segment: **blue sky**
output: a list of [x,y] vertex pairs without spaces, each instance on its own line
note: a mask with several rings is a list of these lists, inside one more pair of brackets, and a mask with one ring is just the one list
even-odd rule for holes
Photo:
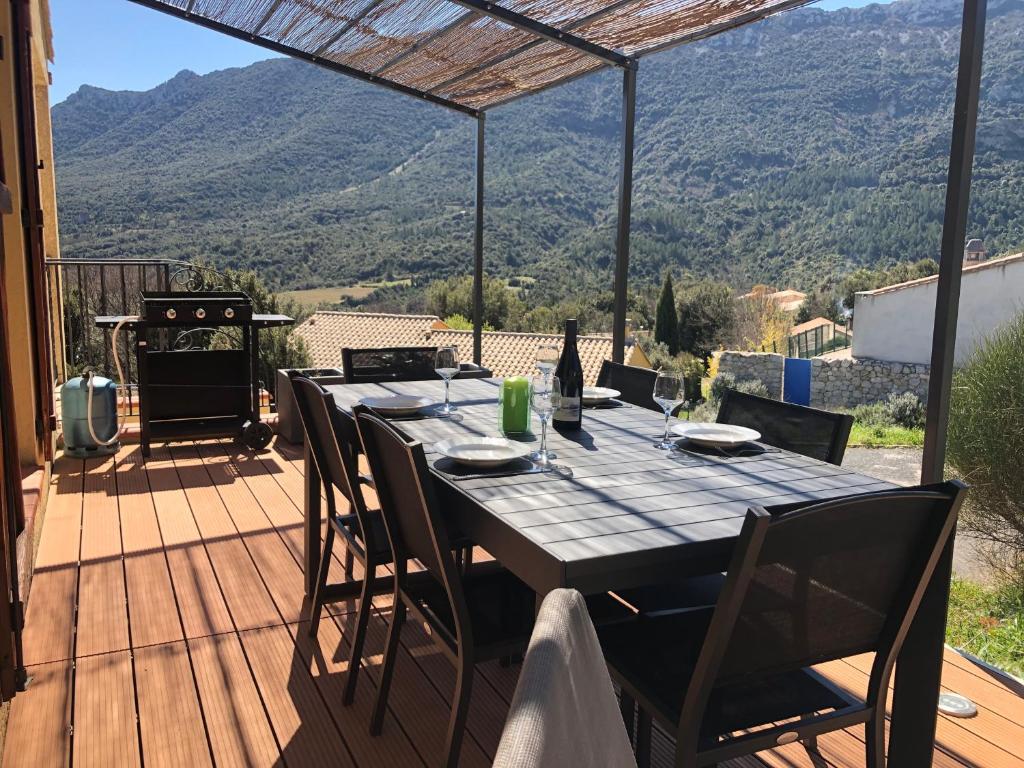
[[[230,67],[244,66],[274,56],[268,51],[122,0],[50,0],[56,60],[52,67],[53,83],[50,94],[52,104],[61,101],[84,84],[115,90],[146,90],[164,82],[183,69],[190,69],[201,74]],[[865,5],[876,0],[820,0],[816,6],[827,9]]]

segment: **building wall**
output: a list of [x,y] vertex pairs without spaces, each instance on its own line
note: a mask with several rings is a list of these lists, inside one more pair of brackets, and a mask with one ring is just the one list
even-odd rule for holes
[[[20,461],[25,465],[41,465],[45,455],[37,428],[36,394],[38,386],[35,363],[36,351],[32,318],[33,304],[33,288],[28,267],[26,242],[21,213],[23,207],[21,158],[18,140],[19,117],[16,107],[16,62],[13,53],[14,35],[10,2],[0,5],[0,34],[3,38],[4,55],[0,62],[0,140],[2,144],[4,180],[11,191],[14,213],[2,217],[4,248],[3,254],[4,284],[8,309],[8,337],[11,345],[9,362],[15,398],[14,417]],[[49,50],[48,14],[45,0],[35,0],[30,4],[33,27],[32,44],[34,83],[32,97],[36,105],[36,114],[45,113],[45,119],[37,122],[37,134],[42,134],[39,151],[44,168],[29,172],[38,173],[41,182],[44,243],[56,243],[56,224],[51,143],[49,129],[46,60]]]
[[[853,356],[880,360],[924,364],[930,363],[937,284],[936,280],[912,284],[899,290],[857,293],[854,318]],[[957,365],[963,364],[982,340],[1024,310],[1024,258],[1013,257],[1004,264],[990,264],[964,272],[962,282],[955,361]]]

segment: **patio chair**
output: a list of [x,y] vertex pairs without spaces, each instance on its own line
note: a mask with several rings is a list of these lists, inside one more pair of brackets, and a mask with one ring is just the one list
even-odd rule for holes
[[[439,378],[435,370],[435,358],[437,347],[342,348],[342,367],[346,383],[377,383],[431,380]],[[462,379],[471,378],[489,378],[492,374],[490,370],[471,363],[461,363],[458,377]]]
[[[867,766],[884,766],[886,696],[896,658],[937,563],[954,530],[966,486],[951,483],[866,494],[771,511],[755,506],[748,511],[716,604],[643,614],[636,622],[610,626],[598,631],[607,662],[622,688],[624,704],[640,703],[636,753],[640,767],[649,765],[652,717],[658,719],[676,738],[675,766],[706,766],[799,740],[811,749],[818,734],[865,724]],[[812,666],[874,651],[867,696],[860,699],[828,682]]]
[[[347,705],[353,701],[370,612],[372,595],[389,592],[391,587],[374,589],[377,567],[392,563],[392,555],[380,511],[368,509],[362,490],[363,486],[372,485],[372,479],[359,473],[358,460],[360,440],[354,419],[336,406],[332,395],[311,379],[298,376],[291,379],[296,402],[308,445],[325,490],[328,523],[310,614],[309,636],[316,637],[327,590],[335,536],[340,535],[346,542],[344,573],[351,582],[354,558],[363,566],[363,577],[357,612],[355,631],[351,639],[350,658],[342,702]],[[351,513],[339,514],[335,498],[336,489],[348,501]]]
[[763,442],[769,445],[841,466],[853,421],[853,416],[793,404],[727,389],[722,399],[717,417],[717,422],[747,427],[761,432]]
[[[380,734],[402,629],[408,611],[431,629],[431,637],[457,668],[457,681],[445,745],[444,766],[457,765],[467,714],[476,662],[503,659],[523,652],[534,620],[535,598],[532,590],[495,562],[477,564],[463,573],[457,566],[450,537],[441,514],[422,445],[408,438],[382,419],[365,409],[355,415],[369,465],[375,479],[388,538],[395,553],[393,611],[389,626],[375,705],[370,726],[370,734]],[[422,572],[409,574],[407,560],[414,558],[424,567]]]
[[341,350],[342,358],[342,367],[346,383],[371,383],[430,380],[439,378],[435,368],[435,358],[437,347],[419,347],[351,348],[346,347]]
[[620,392],[620,400],[634,405],[661,413],[661,408],[653,400],[654,385],[657,378],[657,372],[651,369],[636,367],[604,360],[597,379],[597,386],[613,388]]
[[636,765],[628,735],[619,713],[619,707],[586,602],[578,591],[558,588],[545,597],[536,621],[494,761],[494,768],[544,768],[549,765],[564,768],[625,768]]

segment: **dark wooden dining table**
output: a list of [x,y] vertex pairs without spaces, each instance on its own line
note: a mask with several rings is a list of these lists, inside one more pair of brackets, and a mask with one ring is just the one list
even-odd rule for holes
[[[735,457],[655,448],[664,427],[664,417],[657,412],[629,404],[584,410],[582,430],[564,434],[548,429],[548,448],[556,453],[556,471],[459,476],[433,448],[442,439],[471,435],[498,436],[498,379],[457,380],[452,382],[452,402],[459,408],[454,418],[417,417],[395,420],[398,427],[423,445],[448,522],[488,552],[541,596],[562,586],[593,594],[724,570],[747,509],[752,505],[768,506],[893,488],[891,483],[777,448]],[[321,481],[307,449],[305,465],[305,584],[310,595],[319,564],[321,540]],[[393,394],[422,395],[439,402],[443,399],[443,383],[439,381],[328,385],[338,407],[348,409],[363,397]],[[921,685],[941,674],[930,653],[915,654],[915,642],[926,643],[943,627],[918,626],[908,637],[898,664],[906,670],[896,677]],[[906,711],[905,720],[911,724],[937,702],[896,692],[894,706]],[[912,727],[899,727],[899,738],[927,741],[903,753],[931,757],[931,739]],[[534,418],[536,433],[519,438],[535,447],[539,442],[539,426]],[[919,621],[936,623],[930,614]]]

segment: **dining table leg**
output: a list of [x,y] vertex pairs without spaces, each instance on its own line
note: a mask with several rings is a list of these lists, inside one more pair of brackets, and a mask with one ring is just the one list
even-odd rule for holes
[[908,632],[897,660],[892,700],[888,760],[888,765],[912,768],[932,766],[937,718],[937,706],[940,690],[949,589],[952,572],[953,540],[952,535],[938,563]]
[[312,599],[318,574],[321,552],[321,479],[307,441],[304,448],[304,577],[305,595]]

